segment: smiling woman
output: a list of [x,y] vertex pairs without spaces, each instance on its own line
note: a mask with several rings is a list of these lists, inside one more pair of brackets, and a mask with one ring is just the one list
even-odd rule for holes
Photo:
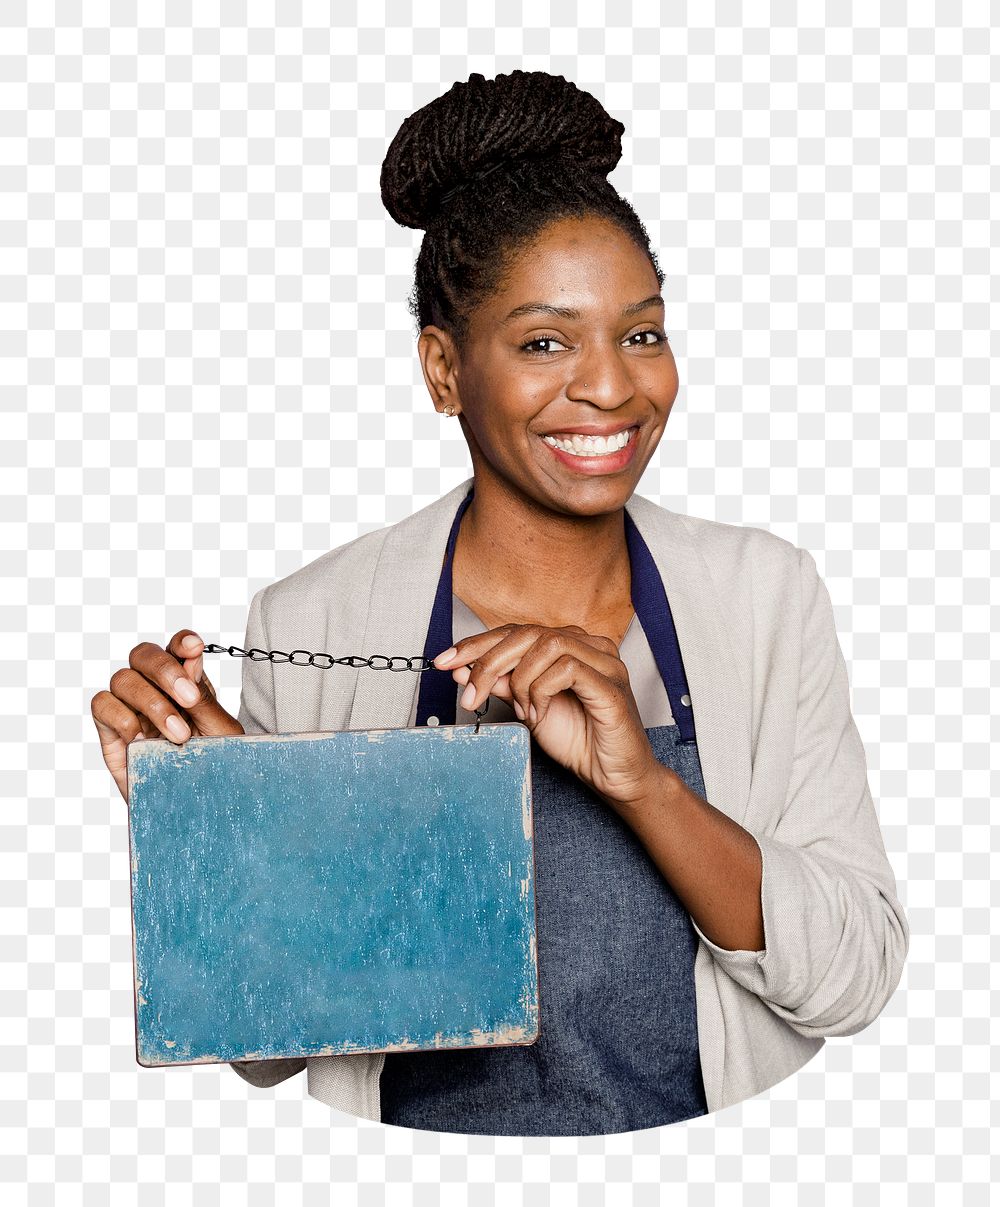
[[[661,325],[664,305],[648,255],[614,221],[593,215],[553,218],[507,266],[498,286],[470,315],[460,344],[449,330],[432,325],[422,328],[418,345],[425,379],[438,407],[458,414],[469,446],[476,480],[475,500],[459,533],[455,558],[455,590],[466,603],[511,620],[556,626],[572,624],[603,633],[609,616],[631,611],[620,508],[635,488],[659,442],[678,391],[678,371]],[[535,549],[531,559],[521,555],[528,544]],[[576,584],[572,596],[564,590],[567,580]],[[538,523],[539,508],[550,518]]]
[[[348,682],[307,691],[300,668],[246,658],[238,723],[215,703],[196,645],[137,649],[118,687],[94,700],[108,767],[120,766],[124,744],[140,730],[164,732],[168,712],[207,732],[284,733],[464,724],[490,700],[490,722],[523,723],[530,731],[541,1032],[534,1043],[418,1052],[390,1050],[233,1065],[246,1080],[265,1088],[308,1068],[308,1092],[337,1109],[400,1126],[492,1135],[590,1135],[652,1127],[700,1116],[761,1092],[803,1066],[830,1036],[851,1035],[874,1022],[899,983],[910,934],[880,833],[828,593],[808,552],[768,532],[673,513],[634,492],[663,435],[678,392],[678,371],[664,328],[663,276],[640,218],[605,178],[620,160],[623,128],[595,98],[558,75],[518,71],[489,80],[477,73],[405,119],[386,153],[381,199],[397,223],[424,230],[411,300],[423,377],[436,410],[460,418],[473,476],[409,518],[350,541],[255,595],[243,648],[422,651],[435,664],[418,678],[357,672]],[[193,710],[176,687],[178,663],[202,691]]]

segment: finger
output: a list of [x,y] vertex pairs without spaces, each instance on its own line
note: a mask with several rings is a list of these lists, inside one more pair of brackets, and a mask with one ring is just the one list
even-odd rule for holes
[[[537,633],[544,631],[548,626],[507,624],[464,638],[451,647],[456,652],[446,659],[444,650],[433,659],[436,669],[453,669],[480,660],[485,653],[518,630],[526,631],[533,630]],[[617,653],[618,646],[608,637],[591,634],[578,625],[555,628],[550,631],[572,634],[596,649]]]
[[159,736],[179,744],[191,737],[191,729],[175,701],[162,692],[142,674],[132,668],[121,668],[111,677],[110,688],[111,694],[134,712],[145,716],[154,725]]
[[512,675],[511,689],[518,701],[526,710],[528,706],[527,686],[537,675],[563,655],[574,655],[581,657],[606,677],[624,684],[629,682],[627,667],[621,660],[617,644],[609,637],[590,633],[578,626],[567,626],[556,629],[549,629],[525,652]]
[[[498,679],[492,687],[489,694],[508,703],[514,703],[510,688],[510,676],[505,674]],[[460,686],[468,684],[471,672],[469,667],[463,666],[455,669],[453,676]]]
[[190,630],[183,630],[170,640],[166,651],[153,643],[142,643],[130,652],[130,665],[158,685],[167,696],[177,701],[197,724],[200,732],[205,735],[234,732],[234,718],[218,704],[214,687],[203,671],[198,681],[184,671],[186,667],[195,668],[200,658],[188,659],[180,663],[176,660],[183,654],[172,652],[188,649],[181,643]]
[[[181,629],[171,638],[164,654],[167,677],[174,676],[175,697],[184,705],[184,720],[192,722],[201,736],[215,736],[244,733],[241,723],[218,703],[215,686],[204,672],[203,664],[204,640],[190,629]],[[194,687],[198,697],[191,703],[187,703],[187,683]],[[177,662],[171,665],[170,658],[181,659],[180,666],[182,674],[178,675]],[[156,652],[159,647],[153,646]]]
[[510,632],[477,657],[471,669],[470,682],[475,685],[475,693],[462,698],[462,706],[474,710],[489,695],[497,679],[504,674],[510,674],[510,688],[512,696],[526,712],[529,706],[528,689],[532,681],[556,660],[565,655],[572,655],[590,664],[604,676],[620,682],[627,679],[627,670],[616,653],[608,653],[605,638],[591,636],[576,626],[557,629],[530,625],[513,627]]
[[609,636],[589,633],[578,626],[567,626],[568,631],[572,632],[583,639],[596,648],[617,656],[619,649],[618,644]]
[[[244,733],[242,724],[218,703],[214,687],[206,674],[197,685],[185,675],[175,657],[151,643],[133,648],[130,657],[133,667],[132,673],[140,676],[138,681],[127,677],[130,672],[124,671],[122,679],[122,692],[112,689],[125,700],[150,717],[170,740],[183,742],[195,732],[200,736],[220,736]],[[192,694],[195,700],[189,703]]]
[[123,798],[127,800],[127,745],[141,733],[140,718],[111,692],[103,691],[96,694],[91,701],[92,716],[97,730],[105,762],[115,781]]
[[502,638],[510,631],[521,626],[507,624],[464,638],[451,647],[455,652],[449,657],[443,657],[448,651],[442,651],[433,660],[436,669],[452,669],[471,662]]
[[152,739],[159,738],[160,734],[156,726],[144,714],[139,714],[139,720],[142,730],[143,737],[147,739]]
[[612,724],[621,720],[623,706],[628,704],[618,681],[603,674],[589,662],[570,653],[560,657],[535,677],[528,688],[526,702],[522,705],[529,723],[535,728],[543,721],[551,700],[562,692],[572,691],[590,715],[599,723]]
[[185,708],[196,705],[201,700],[201,693],[195,683],[185,674],[177,656],[168,652],[152,642],[142,642],[130,651],[129,660],[130,667],[144,676],[167,696]]
[[203,656],[205,644],[198,634],[188,629],[181,629],[171,638],[167,646],[167,651],[182,661],[185,673],[195,684],[199,683],[203,675]]

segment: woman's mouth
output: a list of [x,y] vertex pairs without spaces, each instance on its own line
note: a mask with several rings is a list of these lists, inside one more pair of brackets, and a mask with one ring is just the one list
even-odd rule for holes
[[562,463],[586,473],[605,472],[621,469],[629,463],[634,453],[635,437],[639,425],[635,425],[608,437],[598,437],[569,433],[542,436],[542,440]]

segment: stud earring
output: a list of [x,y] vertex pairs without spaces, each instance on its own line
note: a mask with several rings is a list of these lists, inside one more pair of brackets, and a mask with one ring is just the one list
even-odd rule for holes
[[445,413],[450,417],[454,416],[455,412],[455,408],[452,404],[448,404],[445,408]]

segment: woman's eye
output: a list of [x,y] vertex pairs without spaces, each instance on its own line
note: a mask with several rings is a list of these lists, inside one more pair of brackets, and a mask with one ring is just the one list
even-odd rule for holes
[[560,343],[555,337],[538,337],[520,346],[521,348],[530,355],[546,355],[548,350],[544,350],[532,347],[534,345]]
[[654,346],[658,344],[666,342],[667,338],[665,332],[657,329],[649,329],[644,331],[638,332],[629,337],[629,340],[644,336],[653,336],[654,339],[633,346]]
[[[536,347],[542,345],[561,344],[557,337],[537,337],[521,346],[521,349],[529,355],[542,356],[548,355],[552,349]],[[626,342],[639,339],[641,337],[652,336],[652,339],[643,339],[641,343],[633,343],[632,347],[653,346],[667,342],[666,333],[654,328],[632,334]]]

